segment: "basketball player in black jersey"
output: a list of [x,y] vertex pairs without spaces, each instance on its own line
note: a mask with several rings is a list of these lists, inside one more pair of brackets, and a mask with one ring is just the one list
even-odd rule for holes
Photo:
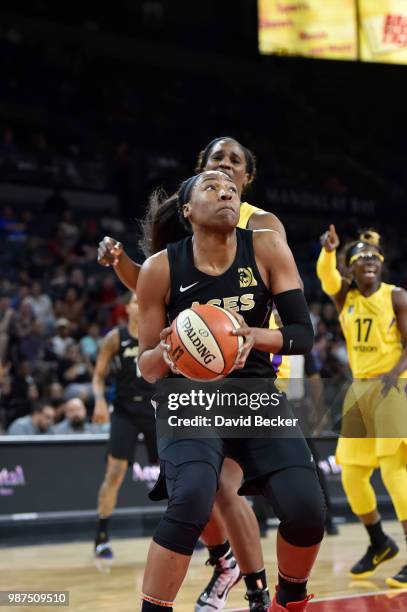
[[[247,589],[247,597],[251,612],[261,612],[267,608],[269,603],[269,595],[260,540],[260,533],[256,518],[250,505],[245,498],[237,495],[242,475],[240,468],[232,459],[228,458],[223,463],[219,489],[211,518],[200,537],[208,547],[209,555],[208,563],[215,569],[208,583],[198,597],[195,607],[195,612],[219,612],[225,605],[229,591],[243,575]],[[256,176],[256,161],[252,152],[234,139],[227,137],[221,137],[213,140],[201,151],[196,163],[196,173],[208,170],[221,170],[234,181],[241,197]],[[183,238],[189,232],[181,225],[176,206],[169,200],[169,207],[162,207],[155,218],[151,233],[144,235],[143,250],[147,256],[165,248],[168,236],[173,241]],[[109,237],[105,237],[99,246],[98,261],[103,265],[111,265],[120,279],[130,290],[135,291],[139,272],[141,266],[132,261],[125,252],[122,244]],[[241,215],[244,207],[252,209],[252,214],[241,227],[247,226],[251,229],[274,229],[286,240],[285,228],[276,216],[246,204],[241,204]]]
[[[214,301],[222,306],[234,304],[235,315],[241,326],[236,333],[244,337],[245,343],[230,376],[260,379],[275,377],[268,353],[303,354],[311,349],[313,338],[312,326],[291,251],[275,232],[268,230],[257,231],[237,230],[240,203],[236,186],[223,172],[210,171],[196,176],[183,183],[178,195],[180,214],[193,231],[193,236],[174,244],[148,259],[141,269],[137,288],[140,311],[140,372],[150,383],[165,377],[173,366],[168,357],[166,339],[171,330],[165,325],[192,303]],[[292,611],[303,612],[307,607],[306,583],[320,546],[324,530],[324,502],[309,450],[303,437],[290,438],[204,439],[160,439],[161,483],[169,499],[167,510],[156,530],[150,547],[144,576],[142,612],[161,612],[170,608],[185,576],[195,544],[211,513],[224,456],[228,455],[238,462],[245,474],[240,493],[261,493],[270,502],[281,521],[277,541],[277,555],[279,567],[279,585],[269,612]],[[278,330],[265,329],[273,299],[285,326]],[[251,270],[253,277],[249,285],[242,283],[241,269]],[[244,312],[245,319],[237,313],[238,309]]]
[[153,387],[141,378],[137,363],[139,347],[138,338],[138,307],[136,295],[131,293],[130,299],[126,307],[129,321],[127,327],[117,327],[110,331],[104,339],[97,358],[92,382],[95,401],[93,420],[96,424],[109,422],[109,413],[105,395],[105,380],[112,362],[117,367],[114,411],[111,417],[110,439],[108,444],[106,473],[99,491],[98,506],[98,522],[95,540],[95,555],[99,558],[112,558],[113,555],[108,536],[108,521],[115,507],[119,490],[125,476],[127,468],[132,465],[138,436],[143,433],[148,455],[149,463],[157,463],[157,456],[154,412],[150,403]]

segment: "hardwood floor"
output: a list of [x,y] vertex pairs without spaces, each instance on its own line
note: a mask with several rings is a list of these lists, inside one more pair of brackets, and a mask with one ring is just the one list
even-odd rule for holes
[[[148,539],[124,539],[114,541],[115,561],[111,568],[97,568],[92,553],[92,542],[3,548],[0,560],[0,590],[67,590],[71,593],[69,611],[88,612],[133,612],[139,609],[139,595],[144,565],[149,543]],[[386,590],[385,578],[395,573],[406,561],[406,548],[399,524],[395,522],[387,522],[384,527],[399,543],[401,552],[399,556],[381,567],[372,579],[363,581],[353,581],[348,578],[347,571],[351,564],[364,553],[367,541],[363,528],[357,524],[341,526],[339,536],[325,538],[310,584],[310,591],[320,598],[336,595],[379,592]],[[194,553],[189,572],[176,602],[176,611],[181,612],[191,612],[196,598],[210,577],[212,568],[205,567],[206,551]],[[275,546],[275,529],[262,541],[270,588],[272,591],[276,579]],[[231,592],[227,604],[227,608],[246,608],[244,583],[240,582]],[[13,606],[12,610],[24,612],[33,608]],[[369,610],[369,607],[355,605],[355,610]],[[63,610],[54,606],[47,606],[47,610]],[[338,610],[349,610],[353,608],[340,606]]]

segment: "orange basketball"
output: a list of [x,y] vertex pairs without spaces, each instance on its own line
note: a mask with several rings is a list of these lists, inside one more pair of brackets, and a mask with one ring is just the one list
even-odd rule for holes
[[213,380],[226,376],[232,369],[238,352],[243,343],[243,337],[231,335],[232,330],[239,328],[239,323],[229,312],[217,306],[206,304],[204,305],[195,305],[181,312],[172,323],[172,331],[169,337],[170,350],[169,355],[179,371],[186,377],[193,380]]

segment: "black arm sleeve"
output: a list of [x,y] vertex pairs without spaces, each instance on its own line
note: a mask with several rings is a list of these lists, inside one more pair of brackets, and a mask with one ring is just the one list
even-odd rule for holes
[[313,345],[314,333],[307,304],[302,289],[294,289],[275,295],[273,299],[284,327],[280,328],[283,338],[283,345],[278,354],[305,354],[311,351]]

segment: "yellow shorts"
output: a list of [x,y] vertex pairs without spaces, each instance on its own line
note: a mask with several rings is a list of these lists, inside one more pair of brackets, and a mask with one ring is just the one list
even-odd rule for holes
[[341,436],[338,442],[336,457],[337,463],[379,467],[378,458],[393,455],[398,451],[400,444],[404,445],[407,461],[407,397],[405,389],[406,379],[401,379],[397,388],[392,388],[385,398],[382,394],[383,381],[376,379],[365,379],[354,381],[348,390],[344,400]]

